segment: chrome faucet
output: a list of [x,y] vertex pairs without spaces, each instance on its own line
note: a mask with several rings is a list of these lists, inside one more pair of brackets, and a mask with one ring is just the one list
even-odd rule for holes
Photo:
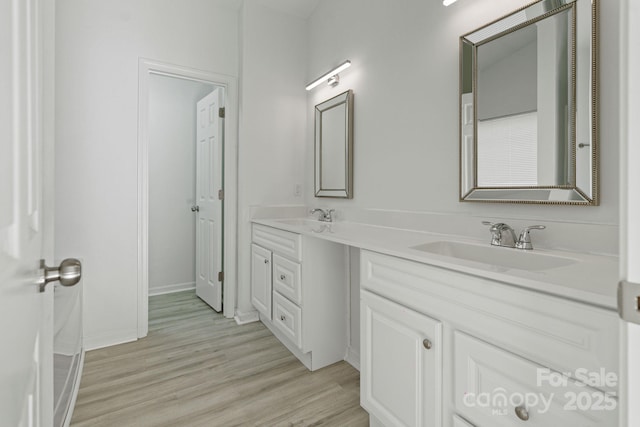
[[333,222],[333,218],[332,214],[336,211],[333,209],[328,209],[326,210],[318,208],[315,208],[310,211],[311,215],[317,212],[321,212],[321,214],[319,218],[320,221],[327,222]]
[[[488,221],[481,222],[485,225],[490,226],[491,238],[491,245],[495,246],[508,247],[516,247],[516,238],[515,233],[512,227],[505,223],[492,223]],[[506,243],[503,234],[504,231],[508,231],[510,238],[510,242]]]
[[[541,230],[546,228],[544,225],[538,225],[528,226],[524,228],[517,239],[514,231],[512,227],[505,223],[492,223],[488,221],[483,221],[482,224],[490,226],[491,238],[491,245],[496,246],[506,247],[527,250],[532,250],[533,247],[530,236],[530,230]],[[504,230],[509,232],[510,242],[505,242],[503,234]]]

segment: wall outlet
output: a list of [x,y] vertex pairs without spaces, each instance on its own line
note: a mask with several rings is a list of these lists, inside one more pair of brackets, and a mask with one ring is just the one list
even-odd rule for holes
[[301,197],[302,193],[302,188],[301,184],[297,183],[294,186],[294,196],[297,197]]

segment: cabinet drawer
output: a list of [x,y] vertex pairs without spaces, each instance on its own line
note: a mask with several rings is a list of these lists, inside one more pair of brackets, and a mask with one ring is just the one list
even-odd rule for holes
[[301,235],[257,224],[254,224],[252,231],[252,241],[257,244],[296,261],[301,261],[302,257],[301,242]]
[[[573,427],[608,427],[617,425],[617,400],[601,391],[586,386],[555,373],[554,380],[549,380],[548,370],[541,366],[461,332],[454,331],[454,399],[456,411],[479,427],[520,426],[526,416],[526,425],[544,427],[554,426]],[[524,408],[518,417],[517,407]]]
[[281,294],[296,304],[301,305],[302,300],[301,289],[301,265],[298,263],[290,261],[277,255],[273,255],[273,288]]
[[273,324],[290,339],[298,348],[302,349],[302,312],[300,308],[277,292],[273,292]]
[[[618,373],[618,317],[614,312],[474,276],[367,251],[361,251],[361,283],[362,287],[411,308],[451,323],[454,327],[560,372],[573,372],[580,367],[594,373],[604,368],[608,373]],[[616,391],[617,387],[601,387],[606,391]]]

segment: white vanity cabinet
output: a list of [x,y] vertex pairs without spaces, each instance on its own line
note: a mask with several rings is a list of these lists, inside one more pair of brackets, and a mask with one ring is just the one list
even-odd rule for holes
[[[616,312],[482,278],[391,256],[363,250],[361,254],[361,404],[372,415],[372,425],[397,426],[450,426],[500,427],[521,426],[608,427],[617,425],[617,382],[586,385],[578,374],[618,375],[618,320]],[[423,343],[426,338],[431,348],[427,349]],[[547,406],[541,397],[550,402]]]
[[260,319],[288,349],[302,361],[308,369],[315,370],[344,359],[347,351],[347,307],[349,286],[347,246],[259,224],[253,224],[252,233],[251,268],[251,301],[260,314]]
[[259,313],[271,319],[271,312],[272,306],[271,302],[272,298],[272,255],[271,251],[252,243],[251,248],[251,297],[252,303]]
[[370,413],[376,415],[379,421],[388,426],[441,426],[442,349],[441,342],[442,324],[436,320],[366,291],[361,291],[361,405]]

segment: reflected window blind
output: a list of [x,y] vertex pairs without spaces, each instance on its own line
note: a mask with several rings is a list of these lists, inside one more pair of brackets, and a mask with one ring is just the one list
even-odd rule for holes
[[478,185],[482,187],[521,186],[534,186],[538,183],[537,168],[537,111],[505,117],[485,120],[478,122],[477,130],[478,134],[478,159]]

